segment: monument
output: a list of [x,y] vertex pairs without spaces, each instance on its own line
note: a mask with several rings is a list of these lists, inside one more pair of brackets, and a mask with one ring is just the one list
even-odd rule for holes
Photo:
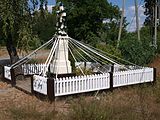
[[60,3],[59,1],[58,6],[58,11],[56,12],[57,14],[57,20],[58,18],[56,26],[57,32],[56,31],[57,38],[56,38],[58,41],[58,46],[57,46],[53,60],[53,65],[50,66],[51,73],[58,74],[65,74],[72,73],[71,63],[70,63],[68,55],[69,54],[68,51],[68,42],[69,38],[65,30],[66,30],[65,20],[66,18],[66,13],[64,9],[64,7],[61,1]]

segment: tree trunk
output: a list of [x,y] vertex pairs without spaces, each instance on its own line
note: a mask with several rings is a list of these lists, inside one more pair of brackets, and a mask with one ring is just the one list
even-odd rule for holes
[[13,43],[13,40],[11,36],[8,36],[6,45],[9,56],[10,56],[11,64],[13,64],[19,60],[19,58],[15,47]]
[[11,63],[12,64],[13,64],[19,60],[19,59],[15,45],[15,44],[12,37],[11,33],[10,24],[9,20],[7,20],[8,25],[7,28],[6,44],[7,50],[10,57]]
[[[15,39],[13,39],[10,27],[10,23],[8,19],[7,21],[8,27],[7,25],[7,29],[6,33],[7,31],[6,38],[6,46],[8,53],[10,57],[10,61],[12,65],[13,64],[16,63],[19,59],[19,57],[17,53],[16,47],[15,46],[15,42],[17,42],[13,40]],[[19,67],[14,68],[14,74],[15,76],[14,77],[17,76],[17,77],[14,79],[17,80],[22,80],[23,79],[22,76],[18,76],[17,75],[23,74],[22,73],[22,71],[21,66],[17,66]],[[15,80],[15,84],[16,84],[16,82]]]

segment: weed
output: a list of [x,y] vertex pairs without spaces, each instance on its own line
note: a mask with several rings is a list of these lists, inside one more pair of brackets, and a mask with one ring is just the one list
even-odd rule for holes
[[13,106],[15,107],[12,107],[9,109],[11,118],[14,120],[56,120],[57,111],[56,113],[56,111],[46,112],[41,112],[37,111],[35,107],[30,106],[24,107],[18,107],[20,108]]

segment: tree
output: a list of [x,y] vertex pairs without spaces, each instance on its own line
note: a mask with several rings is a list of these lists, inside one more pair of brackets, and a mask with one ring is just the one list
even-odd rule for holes
[[[27,45],[30,45],[24,43],[28,43],[31,39],[35,38],[37,38],[32,35],[32,15],[33,17],[32,13],[34,10],[36,5],[38,5],[37,0],[30,0],[32,1],[24,0],[2,0],[4,1],[0,1],[0,13],[1,23],[2,25],[0,29],[3,29],[3,38],[5,42],[10,58],[12,64],[16,62],[19,58],[17,52],[16,46],[18,45],[22,48]],[[42,7],[46,0],[40,0],[40,9],[42,9]],[[25,46],[22,46],[22,42],[23,44]]]
[[2,23],[2,19],[0,17],[0,46],[3,45],[4,45],[3,37],[4,35],[3,34],[3,30],[1,29],[3,25]]
[[136,34],[137,34],[136,32],[130,33],[129,32],[125,39],[124,38],[120,44],[120,47],[119,47],[123,56],[124,59],[129,61],[138,65],[143,65],[148,64],[152,60],[155,55],[155,51],[153,47],[151,45],[150,39],[150,35],[148,34],[149,30],[149,28],[147,27],[145,27],[141,28],[141,41],[138,41],[137,38]]
[[47,11],[46,10],[44,15],[41,15],[41,12],[37,11],[35,11],[34,13],[33,22],[34,20],[33,29],[34,34],[38,35],[39,38],[41,43],[42,44],[47,41],[52,37],[56,30],[55,28],[56,24],[56,15],[53,13],[51,13]]
[[156,1],[157,0],[144,0],[145,3],[144,8],[145,6],[145,10],[144,14],[146,15],[145,24],[146,25],[153,25],[154,23],[153,22],[154,16],[153,18],[154,13],[154,9]]
[[[145,9],[145,10],[144,14],[146,15],[145,23],[145,27],[146,26],[150,28],[150,33],[151,37],[147,38],[150,39],[151,42],[153,42],[153,37],[155,33],[154,32],[155,27],[154,29],[155,24],[154,26],[155,22],[154,24],[155,20],[155,17],[154,16],[155,12],[154,12],[156,1],[159,1],[160,2],[159,0],[147,0],[143,1],[145,2],[145,7],[144,5]],[[159,53],[160,51],[160,39],[159,41],[160,35],[160,27],[159,26],[160,20],[157,27],[158,27],[157,31],[158,29],[157,34],[158,34],[157,39],[158,37],[157,42],[158,46],[157,47],[157,51],[155,51]],[[159,14],[160,16],[159,12],[160,10],[156,11],[158,12],[158,17],[157,15],[158,19],[160,18]],[[160,7],[157,8],[160,9]],[[158,2],[157,4],[159,4]]]
[[[113,4],[108,3],[108,1],[104,0],[80,0],[82,1],[74,0],[62,0],[64,4],[67,9],[67,22],[68,32],[69,36],[70,36],[78,40],[81,40],[87,43],[96,43],[96,37],[100,37],[101,34],[105,32],[107,35],[107,36],[111,38],[111,40],[116,39],[117,39],[118,36],[117,29],[119,27],[120,13],[121,15],[120,9],[116,6],[111,5]],[[109,21],[109,23],[107,22],[104,23],[104,21]]]
[[0,4],[0,10],[1,10],[0,12],[1,18],[3,22],[2,25],[3,23],[3,30],[5,37],[5,41],[7,49],[11,59],[11,63],[14,63],[19,59],[17,53],[15,46],[16,46],[16,40],[18,37],[17,33],[18,35],[19,23],[21,22],[19,18],[22,18],[22,16],[20,12],[23,12],[22,11],[22,10],[20,11],[22,5],[23,6],[25,3],[26,5],[25,1],[18,2],[17,0],[4,0],[4,2],[1,1]]
[[[144,15],[146,15],[146,18],[144,24],[145,26],[149,26],[150,30],[150,35],[153,36],[154,36],[154,20],[155,22],[154,17],[154,12],[156,1],[157,0],[145,0],[144,3],[145,1],[145,6],[144,4],[145,10]],[[152,37],[151,40],[153,39]]]

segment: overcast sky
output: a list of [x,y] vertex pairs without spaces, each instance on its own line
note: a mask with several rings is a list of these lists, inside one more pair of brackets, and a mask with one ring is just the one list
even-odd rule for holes
[[[127,22],[131,23],[132,19],[133,19],[133,20],[132,24],[128,25],[128,31],[135,31],[136,27],[135,20],[135,13],[134,0],[126,0],[125,11],[125,15],[127,18]],[[143,6],[144,4],[143,0],[138,0],[139,8],[139,16],[140,26],[144,26],[143,25],[145,19],[144,10]],[[122,7],[122,0],[107,0],[113,4],[118,5],[121,9]],[[52,6],[55,5],[55,0],[48,0],[48,9],[51,10]]]

